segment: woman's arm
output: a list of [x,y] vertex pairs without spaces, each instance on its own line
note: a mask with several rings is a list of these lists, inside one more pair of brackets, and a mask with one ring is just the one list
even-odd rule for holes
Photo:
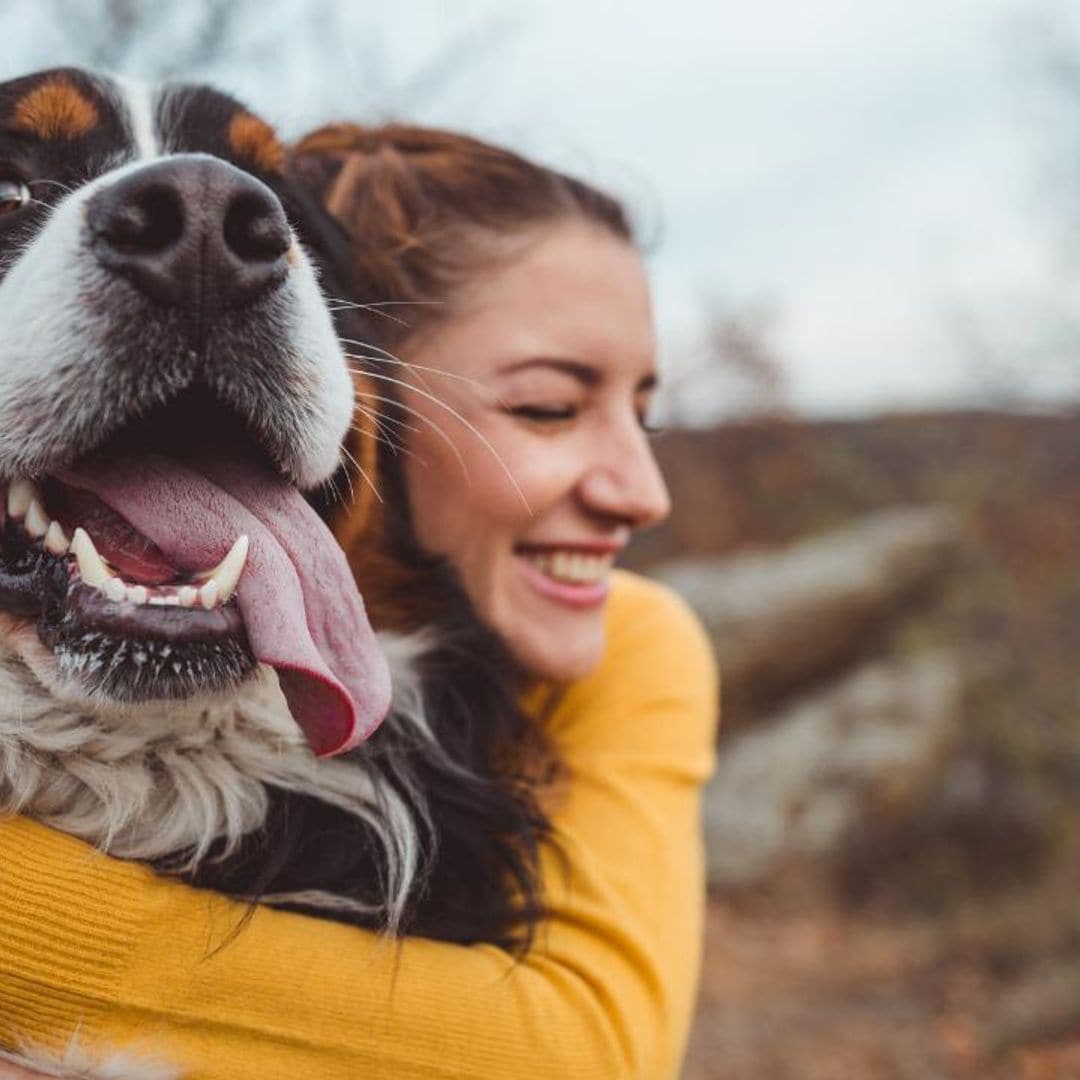
[[601,671],[571,688],[552,719],[552,734],[572,774],[554,822],[568,865],[548,856],[543,873],[551,911],[534,948],[519,964],[493,946],[463,947],[415,938],[397,944],[349,927],[262,908],[232,940],[227,940],[246,906],[155,877],[143,867],[101,857],[82,844],[24,820],[0,825],[0,1041],[21,1035],[52,1043],[79,1027],[83,1042],[117,1048],[139,1043],[203,1077],[394,1077],[640,1077],[654,1080],[677,1073],[692,1010],[699,960],[703,882],[699,819],[699,787],[711,769],[716,683],[709,649],[697,624],[680,603],[653,585],[622,577],[611,604],[609,645]]

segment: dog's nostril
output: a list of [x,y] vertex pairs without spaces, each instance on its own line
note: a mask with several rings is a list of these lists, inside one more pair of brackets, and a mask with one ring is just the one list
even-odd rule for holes
[[224,222],[224,239],[229,250],[241,259],[248,262],[272,262],[286,253],[291,241],[287,224],[282,213],[276,204],[271,203],[258,192],[244,192],[234,196],[227,209]]
[[256,178],[223,161],[204,155],[177,155],[136,168],[94,194],[86,205],[88,239],[98,263],[110,273],[124,278],[151,300],[198,314],[192,325],[202,326],[207,318],[225,309],[242,307],[283,282],[290,272],[286,256],[293,239],[283,206],[274,193]]
[[100,226],[100,235],[117,251],[135,254],[153,254],[165,251],[180,240],[184,231],[184,215],[182,203],[176,193],[163,186],[139,191],[129,201],[115,205]]

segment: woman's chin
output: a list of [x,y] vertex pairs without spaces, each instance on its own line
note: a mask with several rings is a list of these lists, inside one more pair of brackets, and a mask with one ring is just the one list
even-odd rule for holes
[[568,605],[553,599],[519,581],[514,603],[507,605],[501,617],[496,618],[494,628],[506,643],[517,662],[532,675],[562,683],[573,681],[591,673],[600,662],[605,644],[605,614],[606,584],[599,600],[591,604]]
[[508,641],[511,651],[520,665],[533,676],[559,683],[570,683],[588,675],[598,666],[603,652],[603,633],[586,638],[582,635],[572,641],[564,637],[558,640],[545,640],[543,635],[535,634],[520,635],[524,640]]

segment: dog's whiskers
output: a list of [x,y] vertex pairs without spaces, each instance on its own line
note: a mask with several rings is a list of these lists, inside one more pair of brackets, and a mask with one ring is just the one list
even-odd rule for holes
[[394,306],[439,304],[443,301],[388,301],[368,303],[362,303],[342,298],[326,297],[328,305],[332,311],[348,310],[363,310],[390,320],[407,328],[411,328],[412,324],[406,320],[392,314],[378,309],[383,307]]
[[[401,444],[396,444],[391,440],[378,437],[377,441],[385,443],[394,456],[403,455],[413,458],[424,467],[428,468],[428,463],[425,458]],[[356,432],[364,436],[368,436],[371,432],[359,424],[353,424],[351,430]],[[360,410],[370,417],[374,415],[364,410]]]
[[405,446],[394,438],[392,433],[387,432],[383,422],[389,419],[357,403],[355,407],[356,411],[369,420],[372,426],[371,430],[362,425],[354,423],[351,428],[363,435],[369,435],[379,442],[387,446],[391,453],[396,456],[400,453],[409,453]]
[[[370,344],[353,339],[339,338],[343,343],[365,348],[377,349],[380,355],[372,355],[365,353],[344,353],[348,358],[356,360],[365,360],[375,363],[386,363],[404,367],[412,370],[434,374],[466,384],[478,389],[485,389],[484,384],[473,378],[457,373],[430,366],[403,360],[395,355]],[[362,369],[360,373],[367,373]]]
[[450,435],[445,431],[434,420],[417,410],[391,397],[364,392],[356,394],[358,397],[379,402],[399,409],[417,417],[421,422],[426,424],[450,447],[467,479],[469,478],[468,468],[463,455]]
[[[405,420],[383,414],[367,408],[357,403],[355,408],[373,421],[380,430],[384,430],[382,425],[392,425],[396,429],[417,433],[419,428]],[[394,437],[400,431],[392,431],[387,433],[392,442]],[[404,449],[403,443],[395,443],[399,449]]]
[[[531,506],[512,472],[490,441],[480,430],[458,411],[434,395],[416,386],[382,373],[366,372],[368,377],[391,383],[413,391],[449,413],[471,432],[494,458],[513,487],[528,513],[532,514]],[[459,460],[465,465],[459,453]]]
[[[346,446],[342,445],[341,451],[356,469],[359,474],[366,483],[378,501],[382,504],[383,500],[377,488],[369,476]],[[350,489],[350,493],[355,501],[355,496],[350,479],[349,483]],[[346,477],[348,477],[348,472],[346,469]]]
[[[336,502],[340,503],[345,501],[342,497],[341,493],[338,488],[334,478],[332,476],[326,481],[326,485],[330,490],[333,502]],[[350,493],[351,491],[351,482],[350,484]]]

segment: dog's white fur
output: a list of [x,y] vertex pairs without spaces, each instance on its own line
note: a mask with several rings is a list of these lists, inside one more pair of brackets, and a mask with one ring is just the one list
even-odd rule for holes
[[[57,445],[63,442],[67,459],[91,448],[130,417],[131,409],[108,361],[108,321],[85,304],[85,298],[106,295],[113,280],[92,255],[85,228],[86,205],[95,194],[147,166],[147,160],[124,163],[77,188],[57,205],[42,231],[24,248],[7,256],[15,259],[0,283],[0,457],[9,475],[47,474],[57,463]],[[280,340],[288,349],[283,375],[305,389],[305,400],[279,464],[301,489],[316,487],[334,473],[341,461],[341,443],[352,421],[354,387],[313,264],[296,241],[290,249],[290,273],[279,291]],[[162,394],[180,392],[191,380],[191,373],[168,357],[154,358]],[[203,154],[169,155],[170,160],[212,158]],[[253,408],[265,407],[265,403],[251,402]]]
[[[400,917],[419,857],[420,823],[389,784],[364,769],[360,759],[316,759],[292,719],[273,670],[262,665],[240,688],[221,695],[157,704],[121,705],[106,699],[66,697],[67,680],[56,683],[55,660],[30,627],[0,615],[0,812],[29,815],[122,858],[154,861],[182,853],[171,865],[179,872],[195,867],[216,843],[227,853],[264,822],[268,801],[265,785],[314,796],[368,822],[385,847],[388,902],[385,916],[391,929]],[[437,752],[426,723],[417,679],[410,669],[424,642],[383,635],[379,641],[392,663],[396,699],[390,722],[408,725]],[[307,893],[303,897],[273,896],[276,902],[290,899],[340,908],[342,902]]]
[[169,1064],[156,1057],[132,1052],[105,1052],[93,1053],[86,1048],[76,1037],[58,1054],[39,1047],[26,1046],[20,1053],[10,1053],[0,1050],[0,1059],[32,1070],[44,1076],[72,1080],[180,1080],[181,1074]]
[[[367,773],[358,759],[316,759],[292,720],[273,669],[263,667],[237,692],[197,701],[122,707],[107,701],[64,701],[50,687],[56,664],[32,629],[0,614],[0,813],[25,813],[117,856],[152,860],[183,851],[176,870],[195,865],[218,840],[229,850],[262,824],[268,803],[264,783],[311,795],[369,821],[385,847],[389,903],[384,915],[391,929],[400,917],[419,856],[421,833],[431,822],[418,819],[380,775]],[[171,1080],[180,1076],[157,1059],[145,1059],[136,1051],[93,1054],[76,1039],[60,1056],[34,1047],[0,1057],[53,1076],[89,1080]],[[380,643],[391,664],[396,698],[387,722],[405,727],[450,769],[427,724],[416,662],[430,644],[423,636],[380,635]],[[299,893],[266,895],[263,902],[298,903],[330,910],[363,909],[355,902],[311,890]]]

